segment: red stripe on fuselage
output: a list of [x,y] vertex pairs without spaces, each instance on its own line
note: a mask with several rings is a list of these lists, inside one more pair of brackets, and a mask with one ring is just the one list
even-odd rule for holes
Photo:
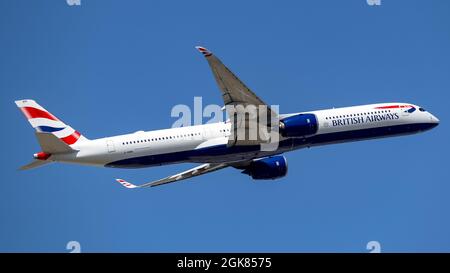
[[71,145],[75,143],[79,138],[80,137],[80,133],[76,131],[75,132],[68,136],[60,139],[66,143],[66,144]]
[[397,105],[390,105],[392,106],[387,106],[375,107],[375,109],[389,109],[398,108],[401,106]]
[[390,106],[385,106],[375,107],[375,109],[388,109],[401,108],[414,107],[411,105],[388,105]]
[[38,118],[44,118],[52,120],[58,121],[58,118],[57,118],[48,112],[36,108],[30,107],[22,107],[21,110],[27,118],[27,119]]

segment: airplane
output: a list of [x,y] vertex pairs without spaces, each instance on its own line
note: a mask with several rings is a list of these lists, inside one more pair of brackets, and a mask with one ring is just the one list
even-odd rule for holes
[[[180,173],[157,180],[137,185],[122,179],[115,180],[127,188],[137,188],[152,187],[180,181],[229,167],[235,168],[257,180],[274,180],[285,176],[288,170],[287,159],[281,154],[295,150],[324,145],[412,134],[430,130],[439,124],[439,119],[422,107],[409,103],[382,103],[285,114],[279,114],[263,101],[253,92],[209,50],[203,47],[197,46],[197,50],[204,55],[219,87],[225,106],[249,105],[264,106],[265,111],[257,112],[257,117],[252,119],[244,115],[244,120],[235,117],[236,112],[228,113],[231,118],[221,122],[144,132],[140,131],[133,133],[90,140],[49,112],[32,99],[22,99],[15,102],[34,129],[42,151],[34,154],[34,160],[19,169],[24,170],[33,169],[54,162],[70,163],[115,168],[141,168],[179,163],[196,163],[200,165]],[[278,137],[276,149],[261,149],[261,144],[268,140],[260,137],[253,139],[242,137],[238,138],[238,129],[248,134],[249,123],[261,120],[263,116],[269,116],[277,122],[262,125],[274,131]]]

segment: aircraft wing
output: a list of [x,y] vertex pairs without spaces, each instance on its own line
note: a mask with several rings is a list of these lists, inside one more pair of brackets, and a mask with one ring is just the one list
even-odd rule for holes
[[161,185],[180,181],[185,179],[204,174],[225,168],[230,165],[223,163],[218,164],[206,163],[193,168],[183,172],[158,180],[149,182],[139,185],[135,185],[122,179],[117,179],[115,180],[124,186],[124,187],[129,188],[137,188],[152,187]]
[[[209,64],[216,81],[220,89],[224,103],[232,124],[232,132],[234,132],[230,138],[228,144],[229,146],[236,145],[256,145],[267,141],[263,141],[259,133],[256,139],[249,139],[247,136],[243,141],[242,138],[238,138],[237,130],[248,135],[248,129],[258,124],[260,124],[263,119],[266,126],[270,121],[275,119],[278,120],[278,114],[275,112],[253,92],[229,69],[212,53],[207,49],[200,46],[195,47],[204,55]],[[239,112],[243,109],[237,107],[231,112],[227,106],[237,106],[239,105],[245,107],[252,105],[257,108],[260,106],[264,106],[263,108],[259,108],[257,113],[252,117]]]

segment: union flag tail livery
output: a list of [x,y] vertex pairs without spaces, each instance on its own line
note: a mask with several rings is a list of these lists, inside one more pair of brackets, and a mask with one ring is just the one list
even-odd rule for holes
[[[235,168],[257,180],[273,180],[287,175],[287,161],[282,153],[299,149],[331,144],[413,134],[432,129],[439,124],[439,120],[432,114],[421,107],[410,103],[382,103],[287,114],[276,113],[240,80],[231,70],[227,68],[215,54],[203,47],[197,47],[198,51],[204,55],[211,69],[221,92],[224,105],[245,107],[224,107],[230,116],[239,115],[247,118],[242,120],[234,118],[224,122],[144,132],[139,130],[135,133],[89,140],[32,100],[19,100],[15,102],[36,131],[36,136],[41,147],[41,151],[34,154],[34,161],[22,167],[22,170],[32,169],[53,162],[70,163],[113,168],[140,168],[179,163],[200,163],[195,167],[167,177],[136,185],[123,179],[115,179],[124,187],[130,189],[152,187],[180,181],[229,167]],[[251,121],[246,110],[248,106],[265,110],[254,115],[254,121],[267,120],[268,115],[277,122],[271,121],[271,131],[274,123],[279,125],[276,131],[276,147],[272,150],[262,149],[263,139],[239,139],[234,132],[240,131],[245,137],[253,135],[252,126],[248,126]]]
[[42,151],[34,154],[34,161],[20,168],[22,170],[32,169],[53,162],[52,158],[55,154],[70,153],[74,152],[73,146],[78,143],[81,143],[87,141],[87,139],[71,127],[67,125],[33,100],[29,99],[17,100],[15,102],[33,128],[36,130],[36,137],[41,147]]
[[27,99],[23,100],[14,101],[28,120],[32,127],[39,133],[51,133],[59,139],[68,145],[72,145],[79,141],[87,140],[78,132],[71,127],[67,125],[55,116],[41,106],[33,100]]

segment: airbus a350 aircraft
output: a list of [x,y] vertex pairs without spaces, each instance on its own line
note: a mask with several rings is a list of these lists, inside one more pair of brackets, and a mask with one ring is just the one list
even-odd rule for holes
[[212,53],[203,47],[196,47],[207,59],[222,94],[225,106],[245,105],[266,106],[266,111],[258,115],[269,115],[277,120],[279,139],[276,150],[261,150],[261,140],[246,141],[238,138],[234,132],[244,126],[244,131],[250,129],[233,118],[225,122],[144,132],[140,131],[135,133],[90,140],[43,108],[33,100],[27,99],[15,102],[33,127],[42,151],[34,154],[34,162],[20,168],[23,170],[35,168],[53,162],[59,162],[118,168],[139,168],[186,162],[202,164],[183,172],[158,180],[142,184],[138,186],[121,179],[116,180],[127,188],[136,188],[154,186],[170,183],[233,166],[256,180],[281,178],[287,174],[287,162],[282,153],[298,149],[322,145],[417,133],[434,128],[439,124],[439,120],[425,109],[410,103],[383,103],[287,114],[277,114],[259,98],[244,84]]

